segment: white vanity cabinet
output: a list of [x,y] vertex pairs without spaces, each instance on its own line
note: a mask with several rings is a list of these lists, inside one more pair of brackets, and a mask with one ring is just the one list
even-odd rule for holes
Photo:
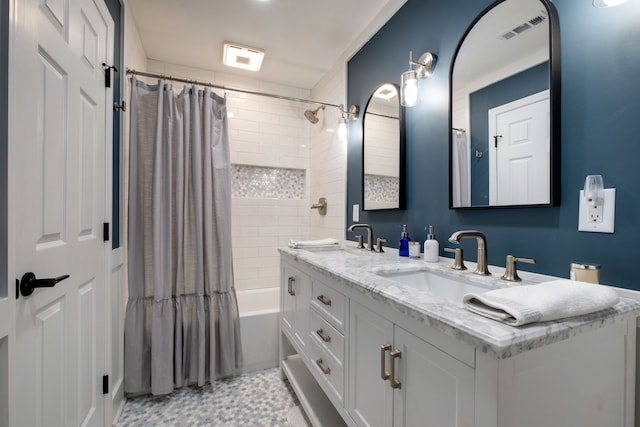
[[474,369],[465,364],[352,300],[350,304],[349,359],[349,389],[348,412],[359,427],[400,427],[425,426],[452,427],[473,426],[474,408]]
[[[438,301],[417,302],[414,294],[367,276],[367,282],[361,279],[369,267],[365,260],[360,268],[355,257],[328,263],[326,254],[316,265],[313,254],[283,251],[281,262],[281,286],[280,355],[282,376],[289,379],[314,427],[529,427],[550,426],[591,427],[633,427],[635,407],[636,314],[639,309],[637,303],[622,300],[617,308],[580,318],[520,328],[511,328],[469,313],[462,308]],[[462,329],[449,328],[445,316],[455,316]],[[385,258],[384,262],[393,263],[394,258]]]

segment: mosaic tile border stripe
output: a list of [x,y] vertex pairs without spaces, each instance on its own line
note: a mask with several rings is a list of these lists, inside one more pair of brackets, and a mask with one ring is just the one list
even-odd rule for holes
[[305,179],[306,171],[302,169],[277,168],[248,165],[231,164],[231,176],[232,196],[240,198],[258,198],[281,199],[303,199],[305,196]]
[[365,185],[365,190],[364,199],[369,201],[386,202],[397,202],[399,199],[399,178],[379,175],[366,174],[364,177]]

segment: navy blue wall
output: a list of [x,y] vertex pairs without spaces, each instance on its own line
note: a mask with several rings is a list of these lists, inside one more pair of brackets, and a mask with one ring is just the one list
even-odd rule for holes
[[[470,125],[471,153],[478,151],[488,154],[489,135],[488,110],[542,91],[549,89],[549,63],[545,62],[504,79],[496,82],[469,95]],[[472,155],[471,160],[471,205],[476,206],[489,205],[489,155],[478,158]]]
[[[121,135],[123,115],[124,111],[117,111],[114,109],[112,114],[113,120],[112,145],[113,150],[112,155],[113,160],[112,167],[112,224],[111,237],[113,250],[120,247],[121,226],[120,226],[122,214],[121,199],[121,160],[122,156],[121,151]],[[123,47],[124,25],[122,0],[105,0],[106,5],[114,22],[114,65],[119,72],[112,73],[113,97],[113,101],[119,104],[123,102],[122,90],[125,72],[122,67],[123,59]]]
[[[362,111],[372,90],[382,81],[399,82],[400,74],[406,71],[409,49],[417,55],[430,50],[438,55],[438,66],[431,78],[421,81],[422,101],[406,113],[407,147],[407,209],[400,211],[360,211],[360,221],[372,224],[375,237],[386,237],[391,244],[400,235],[400,224],[407,223],[411,237],[417,240],[424,239],[424,225],[433,224],[442,250],[452,232],[461,229],[479,229],[487,235],[489,263],[503,266],[507,254],[536,258],[536,265],[518,265],[523,269],[567,278],[571,261],[594,262],[602,265],[602,282],[618,286],[640,290],[640,125],[640,16],[640,1],[634,0],[615,8],[599,9],[592,7],[590,0],[554,0],[560,23],[562,62],[562,190],[561,206],[552,208],[448,210],[448,96],[450,63],[454,50],[469,24],[492,1],[486,0],[409,0],[379,32],[348,62],[348,103],[359,105]],[[577,232],[578,195],[587,174],[603,174],[606,188],[617,188],[615,234]],[[351,223],[351,206],[356,203],[362,205],[361,178],[362,130],[360,121],[349,124],[346,219]],[[475,260],[475,241],[462,243],[466,260]]]

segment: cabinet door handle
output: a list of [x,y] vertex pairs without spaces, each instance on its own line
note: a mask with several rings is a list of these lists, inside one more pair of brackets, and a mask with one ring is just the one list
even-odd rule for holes
[[331,306],[331,300],[326,298],[325,297],[322,293],[321,295],[317,296],[317,298],[320,302],[324,304],[324,305]]
[[395,359],[401,358],[401,350],[395,349],[389,353],[390,368],[391,370],[390,377],[391,375],[390,384],[392,389],[401,389],[401,382],[396,378],[395,373]]
[[391,349],[391,344],[387,343],[386,343],[381,346],[381,352],[380,356],[381,364],[381,370],[380,372],[382,380],[387,380],[390,378],[390,374],[385,368],[385,353]]
[[329,342],[331,341],[331,337],[328,335],[324,334],[324,332],[322,328],[321,328],[317,330],[316,333],[323,341],[328,343]]
[[317,365],[325,375],[329,375],[331,371],[332,370],[328,367],[324,367],[323,364],[323,360],[324,359],[320,358],[316,360],[316,363]]
[[295,277],[289,277],[288,280],[288,291],[289,295],[294,296],[295,296],[295,292],[293,288],[293,286],[295,283]]

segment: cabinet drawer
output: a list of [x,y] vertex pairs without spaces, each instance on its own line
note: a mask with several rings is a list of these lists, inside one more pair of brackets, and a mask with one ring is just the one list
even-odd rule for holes
[[330,392],[343,404],[344,382],[344,369],[343,364],[334,358],[327,349],[323,348],[318,339],[311,337],[308,347],[308,354],[311,370],[319,383],[323,383],[326,392]]
[[319,310],[330,323],[339,331],[344,333],[345,303],[345,297],[338,292],[318,281],[314,279],[312,289],[312,306]]
[[344,363],[344,336],[326,321],[322,316],[312,309],[311,312],[311,335],[316,338],[319,345],[325,349],[336,359],[341,363]]

